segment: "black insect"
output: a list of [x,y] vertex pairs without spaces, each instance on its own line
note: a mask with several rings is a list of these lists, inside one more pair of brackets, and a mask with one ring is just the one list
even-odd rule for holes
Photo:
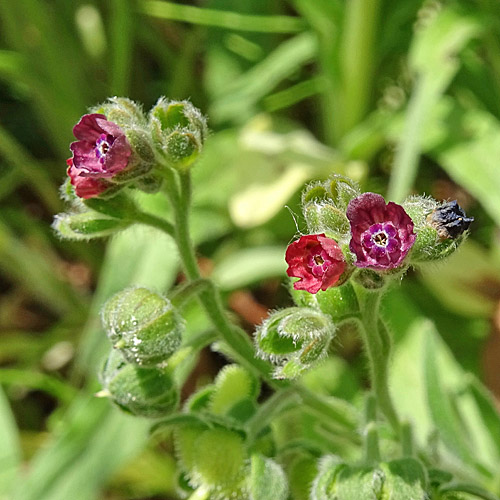
[[437,208],[428,216],[428,220],[431,225],[436,228],[438,234],[441,239],[456,239],[469,228],[474,219],[473,217],[467,217],[463,209],[458,204],[456,200],[447,202]]

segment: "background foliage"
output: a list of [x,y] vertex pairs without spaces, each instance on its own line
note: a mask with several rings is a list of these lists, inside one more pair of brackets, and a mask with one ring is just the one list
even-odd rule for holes
[[[126,417],[93,394],[100,388],[94,375],[108,347],[98,321],[99,307],[111,294],[133,283],[165,291],[180,278],[173,243],[150,228],[132,227],[105,243],[58,242],[50,228],[53,215],[62,209],[57,189],[64,177],[72,128],[87,108],[111,95],[125,95],[150,107],[160,94],[175,99],[188,98],[208,115],[212,132],[202,159],[195,168],[193,226],[203,268],[217,281],[235,315],[250,332],[269,309],[289,303],[283,282],[285,246],[304,223],[294,219],[303,182],[338,172],[359,180],[363,187],[399,201],[413,191],[456,200],[476,218],[469,241],[455,257],[425,273],[414,273],[384,298],[385,313],[397,336],[392,388],[401,412],[414,421],[421,446],[437,427],[455,465],[455,456],[474,470],[474,479],[499,494],[500,424],[491,399],[477,383],[480,378],[500,398],[498,362],[500,351],[500,249],[497,228],[500,224],[500,13],[496,0],[437,1],[433,0],[275,0],[215,0],[175,3],[153,0],[7,0],[0,3],[0,273],[1,277],[0,320],[0,496],[39,500],[110,498],[175,499],[175,464],[168,436],[148,438],[148,422]],[[307,382],[317,390],[356,402],[367,377],[357,340],[346,334],[335,347],[338,356]],[[184,389],[184,396],[211,379],[224,362],[220,356],[206,351]],[[207,320],[194,305],[188,312],[188,331],[193,334],[209,328]],[[150,211],[166,209],[158,197],[143,198]]]

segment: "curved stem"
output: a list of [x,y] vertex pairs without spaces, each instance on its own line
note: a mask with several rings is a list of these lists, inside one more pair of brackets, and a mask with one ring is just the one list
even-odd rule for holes
[[173,237],[174,237],[175,229],[173,225],[167,221],[163,219],[147,213],[143,212],[137,212],[134,217],[134,221],[148,225],[159,229]]
[[390,339],[384,326],[382,329],[383,333],[379,328],[380,321],[379,312],[381,292],[375,291],[368,291],[357,285],[355,289],[361,308],[361,326],[360,331],[369,361],[370,377],[373,391],[376,397],[377,403],[380,409],[396,432],[399,432],[400,426],[399,420],[389,392],[388,381],[388,367],[390,356]]
[[[291,386],[290,382],[273,380],[271,372],[272,367],[265,361],[255,357],[254,346],[244,331],[229,321],[224,310],[219,292],[213,283],[208,280],[205,288],[199,290],[198,298],[220,337],[229,347],[232,353],[245,367],[265,380],[271,387],[283,390]],[[199,281],[201,277],[196,257],[189,233],[189,222],[188,218],[191,193],[190,177],[188,173],[180,173],[180,190],[177,181],[175,172],[166,168],[163,172],[165,179],[165,191],[171,203],[174,213],[175,230],[174,234],[185,273],[189,281]],[[356,424],[351,409],[345,405],[335,404],[309,391],[304,387],[298,385],[293,388],[311,408],[331,421],[336,423],[341,431],[349,433],[350,437],[355,439]]]

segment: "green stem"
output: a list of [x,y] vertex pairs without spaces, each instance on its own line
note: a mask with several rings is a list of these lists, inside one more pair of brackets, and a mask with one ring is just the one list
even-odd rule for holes
[[262,430],[277,416],[281,414],[299,401],[296,392],[291,388],[286,388],[275,393],[267,399],[264,403],[260,405],[256,412],[247,424],[247,438],[249,442],[253,442],[259,435]]
[[[263,376],[269,381],[272,381],[269,365],[265,361],[255,358],[253,344],[243,331],[233,326],[226,317],[219,294],[212,282],[209,282],[209,289],[200,292],[199,298],[207,314],[222,338],[247,368]],[[167,172],[166,189],[174,210],[175,222],[175,237],[178,247],[180,256],[187,278],[192,281],[201,278],[194,250],[189,233],[189,222],[188,217],[191,192],[190,177],[189,173],[180,173],[180,194],[177,190],[173,172]]]
[[[265,380],[273,388],[283,390],[291,386],[288,381],[277,381],[272,378],[271,367],[267,362],[255,357],[254,346],[244,331],[231,323],[226,316],[222,303],[219,291],[211,281],[207,281],[207,289],[201,289],[198,298],[219,335],[245,367]],[[163,169],[166,193],[172,205],[174,213],[175,230],[174,235],[186,276],[191,281],[200,281],[201,277],[196,258],[189,234],[189,222],[188,218],[191,189],[189,173],[180,173],[180,189],[175,174],[171,169]],[[347,432],[352,439],[356,440],[356,419],[349,405],[336,401],[327,400],[311,392],[298,384],[294,389],[309,407],[338,426],[341,432]]]
[[175,232],[174,226],[167,221],[163,219],[147,213],[141,212],[137,212],[134,216],[134,220],[136,221],[159,229],[173,237]]
[[378,406],[389,422],[395,431],[399,433],[400,425],[399,420],[390,395],[388,384],[388,365],[390,357],[390,345],[385,331],[382,335],[379,329],[379,313],[380,301],[382,294],[377,291],[368,291],[358,285],[355,288],[361,308],[361,326],[360,331],[365,347],[368,358],[372,388],[376,398]]

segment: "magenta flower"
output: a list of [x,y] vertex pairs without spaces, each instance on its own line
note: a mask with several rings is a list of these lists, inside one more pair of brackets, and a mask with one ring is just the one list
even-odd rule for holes
[[302,278],[293,284],[295,290],[305,290],[311,293],[316,293],[321,289],[323,291],[335,285],[344,271],[346,266],[343,254],[339,246],[336,241],[325,236],[325,234],[303,236],[298,240],[289,245],[286,251],[285,259],[289,266],[287,270],[288,276]]
[[349,247],[356,257],[355,266],[362,268],[369,268],[377,270],[393,269],[401,265],[415,241],[414,225],[411,219],[402,207],[396,203],[390,202],[386,205],[384,198],[380,195],[368,192],[361,195],[351,200],[347,208],[347,216],[350,222],[352,236]]
[[101,114],[88,114],[83,116],[78,124],[74,127],[73,132],[78,141],[72,143],[70,147],[74,155],[68,162],[68,174],[78,196],[84,198],[96,196],[105,190],[109,185],[105,180],[113,177],[127,167],[132,151],[131,147],[122,129],[114,123],[107,121],[105,116]]

